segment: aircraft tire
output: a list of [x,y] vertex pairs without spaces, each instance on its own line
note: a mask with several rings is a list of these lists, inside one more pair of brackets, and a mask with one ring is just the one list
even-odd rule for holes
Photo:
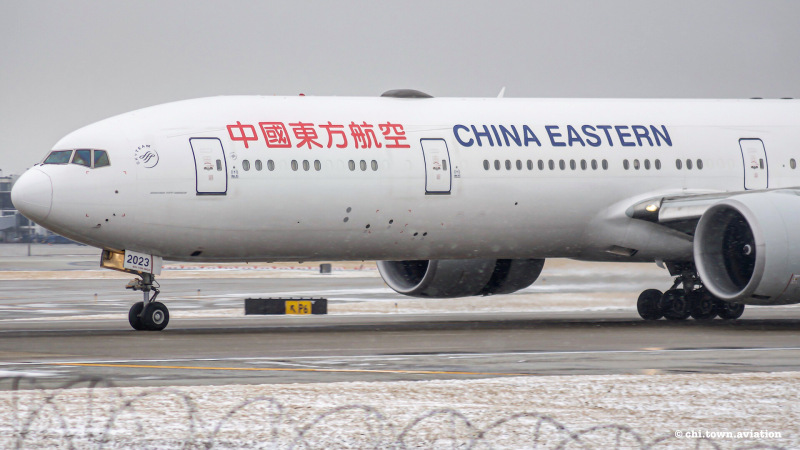
[[687,319],[691,315],[690,304],[683,290],[679,289],[671,289],[664,293],[659,303],[661,311],[666,319],[675,321]]
[[731,320],[738,319],[743,313],[745,308],[745,304],[737,304],[718,300],[715,309],[720,318],[727,320]]
[[662,292],[656,289],[647,289],[640,294],[637,301],[637,311],[642,318],[646,320],[658,320],[663,316],[659,304],[662,296]]
[[145,308],[143,318],[144,325],[147,330],[158,331],[163,330],[167,325],[169,321],[169,313],[167,308],[163,303],[157,302],[150,302]]
[[716,300],[712,294],[705,289],[699,289],[689,294],[689,303],[692,317],[696,320],[703,321],[714,319],[718,313],[717,311]]
[[130,325],[136,330],[144,330],[145,328],[143,321],[140,315],[144,307],[143,302],[137,302],[132,305],[129,311],[128,317]]

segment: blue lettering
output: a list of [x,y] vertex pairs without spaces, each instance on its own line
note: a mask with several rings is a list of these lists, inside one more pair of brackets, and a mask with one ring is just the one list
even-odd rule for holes
[[663,135],[655,126],[651,125],[650,129],[653,133],[656,142],[658,146],[661,146],[661,138],[668,146],[672,146],[672,142],[668,132],[666,126],[662,125],[661,128],[663,131]]
[[529,144],[529,142],[535,142],[541,148],[541,143],[535,134],[532,130],[528,125],[523,125],[523,131],[524,145],[527,147]]
[[642,146],[643,138],[647,140],[648,144],[652,147],[653,143],[649,135],[647,127],[639,125],[632,125],[631,128],[637,140],[639,146]]
[[563,142],[558,142],[554,139],[561,136],[561,133],[556,132],[553,130],[558,130],[559,126],[549,125],[551,126],[544,126],[549,136],[552,146],[557,147],[563,147],[567,144]]
[[482,136],[488,139],[489,145],[493,147],[494,145],[490,132],[487,126],[485,125],[482,126],[484,131],[483,133],[479,133],[474,125],[471,126],[476,141],[478,146],[482,146],[481,139]]
[[510,131],[505,127],[503,125],[499,125],[500,132],[502,133],[506,144],[506,146],[510,146],[509,137],[518,147],[522,145],[520,137],[517,130],[514,125],[510,125],[511,131]]
[[627,129],[630,127],[626,126],[615,126],[616,131],[619,138],[622,146],[636,146],[636,144],[632,142],[629,142],[625,141],[625,137],[631,137],[630,133],[623,132],[623,129]]
[[612,127],[609,125],[599,125],[595,127],[604,131],[609,144],[609,146],[613,147],[613,140],[609,131]]
[[585,143],[577,131],[573,126],[569,125],[568,124],[567,129],[568,140],[569,146],[573,146],[573,142],[579,142],[581,146],[585,147]]
[[[584,125],[582,128],[583,133],[587,136],[586,143],[592,147],[596,147],[600,146],[602,141],[598,135],[593,132],[596,131],[595,127],[588,125]],[[591,137],[595,141],[590,140]]]
[[490,126],[493,132],[495,137],[498,144],[498,146],[502,146],[502,143],[499,135],[495,126],[496,125],[492,125]]
[[468,141],[464,141],[459,134],[459,130],[469,131],[469,128],[463,125],[458,124],[453,127],[453,132],[455,137],[459,144],[465,147],[469,147],[473,145],[474,141],[471,137]]

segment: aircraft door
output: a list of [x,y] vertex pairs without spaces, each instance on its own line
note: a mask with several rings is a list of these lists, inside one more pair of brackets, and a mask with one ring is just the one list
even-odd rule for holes
[[224,150],[221,141],[216,138],[191,138],[189,139],[195,162],[196,172],[196,187],[197,195],[225,195],[227,191],[227,167]]
[[744,188],[747,190],[760,189],[764,189],[768,188],[768,172],[767,159],[764,144],[760,139],[740,139],[739,141],[743,159],[744,167]]
[[451,190],[451,169],[450,158],[448,148],[444,139],[420,139],[423,155],[426,175],[425,184],[426,194],[450,194]]

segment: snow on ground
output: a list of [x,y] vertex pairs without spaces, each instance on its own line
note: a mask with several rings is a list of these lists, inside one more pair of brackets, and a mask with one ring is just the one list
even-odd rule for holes
[[[367,382],[240,386],[201,386],[174,388],[83,388],[64,390],[31,390],[25,381],[18,391],[0,391],[0,447],[8,448],[20,443],[26,448],[94,448],[103,443],[105,448],[142,447],[153,448],[204,447],[329,448],[401,447],[412,448],[557,448],[714,448],[741,448],[758,444],[786,448],[800,448],[800,373],[673,375],[612,375],[524,377],[464,380],[400,382]],[[696,437],[712,435],[711,441]]]

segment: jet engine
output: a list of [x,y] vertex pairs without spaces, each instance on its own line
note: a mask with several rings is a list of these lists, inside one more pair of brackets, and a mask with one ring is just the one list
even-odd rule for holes
[[537,279],[544,265],[544,259],[478,259],[474,260],[420,260],[398,261],[379,261],[377,265],[383,279],[395,292],[414,297],[447,298],[484,295],[508,294],[529,286]]
[[694,241],[694,257],[700,278],[711,293],[725,301],[746,304],[790,304],[800,302],[800,197],[790,190],[737,195],[716,203],[703,214],[697,225]]

